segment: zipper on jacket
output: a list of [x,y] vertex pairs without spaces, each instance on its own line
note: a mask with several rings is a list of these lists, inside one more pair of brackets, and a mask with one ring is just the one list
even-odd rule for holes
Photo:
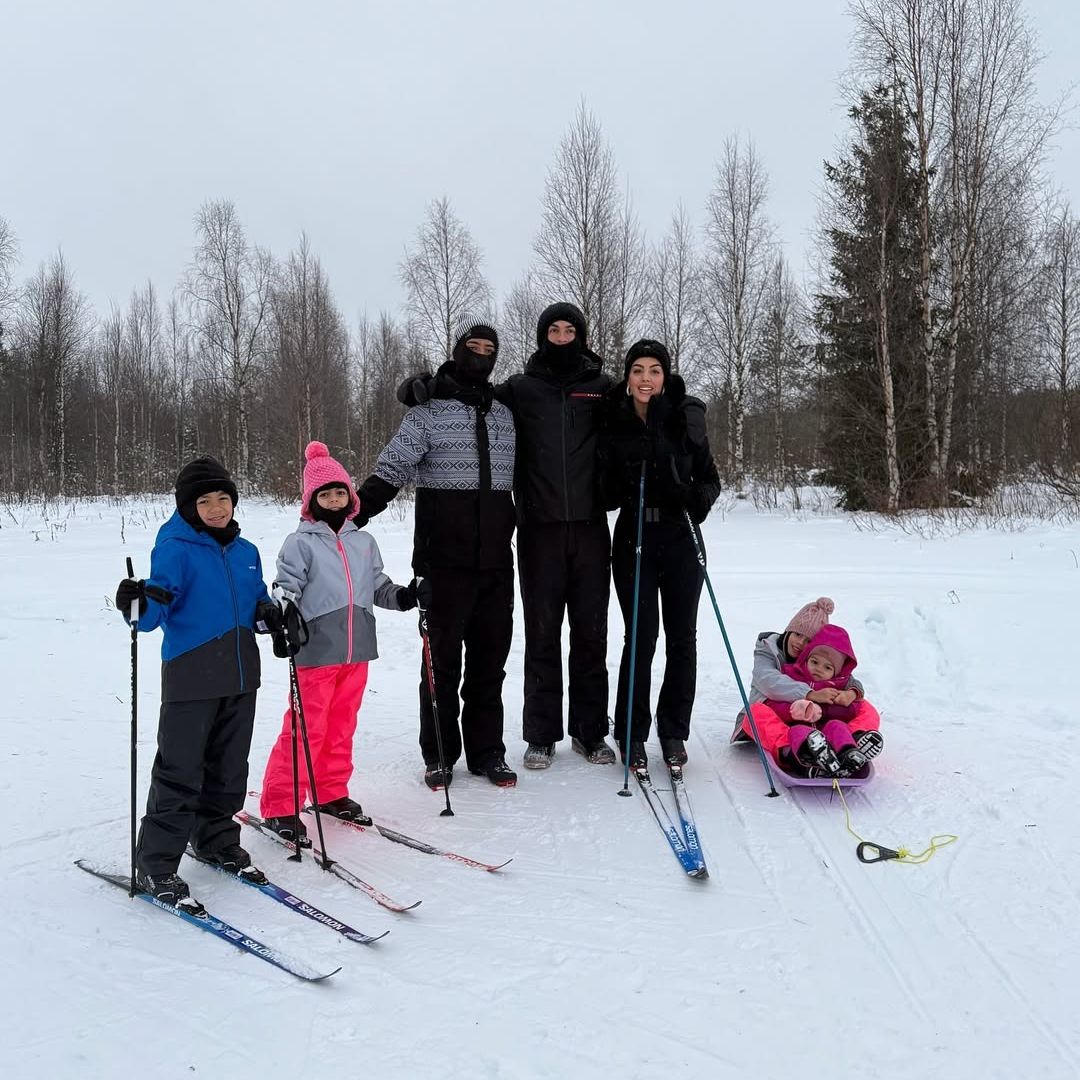
[[231,595],[234,613],[234,622],[236,633],[236,652],[240,683],[240,693],[245,693],[245,686],[240,644],[240,629],[238,605],[233,575],[227,558],[226,547],[222,547],[221,550]]
[[564,390],[562,394],[561,452],[561,456],[564,502],[565,520],[570,521],[570,513],[567,466],[567,444],[566,440],[567,414],[569,399],[568,391]]
[[339,536],[335,536],[336,542],[343,564],[347,588],[348,607],[347,618],[347,653],[345,663],[352,663],[353,639],[353,588],[347,555]]

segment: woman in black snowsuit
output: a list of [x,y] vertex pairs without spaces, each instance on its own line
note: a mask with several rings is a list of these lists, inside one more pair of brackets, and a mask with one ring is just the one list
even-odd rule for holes
[[615,726],[621,754],[626,760],[626,725],[640,483],[643,466],[645,478],[630,760],[632,768],[647,766],[644,744],[650,729],[650,675],[662,611],[666,642],[666,667],[655,711],[664,762],[681,765],[687,761],[685,746],[696,689],[696,621],[703,576],[687,514],[701,543],[699,528],[721,489],[706,435],[704,402],[687,394],[682,378],[671,373],[671,359],[665,346],[656,340],[641,340],[627,351],[624,381],[610,391],[605,418],[603,481],[606,508],[620,510],[613,536],[612,573],[626,628],[618,685]]

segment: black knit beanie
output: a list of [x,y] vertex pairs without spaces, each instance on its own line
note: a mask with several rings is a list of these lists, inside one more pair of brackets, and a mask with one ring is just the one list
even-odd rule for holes
[[542,349],[547,341],[548,330],[555,321],[565,321],[570,323],[575,327],[576,333],[575,340],[583,350],[586,346],[586,328],[584,315],[576,305],[568,302],[561,302],[550,305],[542,312],[537,323],[537,346]]
[[454,352],[463,347],[469,339],[479,339],[489,341],[494,345],[497,354],[499,346],[498,332],[489,324],[483,320],[467,317],[459,320],[454,330]]
[[204,456],[195,459],[183,467],[177,477],[175,485],[176,506],[182,510],[185,506],[194,504],[200,496],[216,491],[223,491],[231,498],[234,508],[238,501],[238,491],[227,469],[213,457]]
[[665,345],[658,341],[650,339],[641,339],[633,344],[627,352],[624,364],[624,378],[628,377],[632,366],[635,361],[646,357],[652,358],[659,362],[663,370],[665,379],[671,375],[672,363],[670,355]]

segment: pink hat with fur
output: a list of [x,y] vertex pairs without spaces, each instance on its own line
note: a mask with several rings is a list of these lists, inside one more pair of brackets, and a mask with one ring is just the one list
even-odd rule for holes
[[809,639],[814,637],[829,621],[829,617],[834,610],[834,603],[829,597],[820,597],[814,602],[804,605],[792,618],[785,629],[785,633],[793,631]]
[[350,495],[349,516],[355,515],[360,510],[360,503],[348,473],[340,463],[330,456],[328,448],[323,442],[313,441],[307,445],[305,452],[306,462],[303,473],[303,494],[301,510],[301,518],[308,521],[316,520],[310,512],[311,503],[319,489],[329,486],[340,486],[346,488]]

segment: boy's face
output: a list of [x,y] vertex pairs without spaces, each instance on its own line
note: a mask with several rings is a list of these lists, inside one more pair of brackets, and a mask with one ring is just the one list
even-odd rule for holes
[[231,498],[227,493],[218,491],[209,493],[199,497],[196,502],[196,510],[203,524],[212,528],[225,528],[233,517],[233,506]]
[[319,492],[316,496],[316,501],[321,508],[328,510],[339,510],[347,506],[350,498],[348,490],[342,486],[327,489]]
[[788,657],[794,660],[798,658],[809,641],[809,637],[793,631],[789,631],[786,643],[786,650]]
[[816,679],[829,680],[835,677],[836,670],[832,662],[823,655],[816,652],[811,654],[807,661],[807,669]]

